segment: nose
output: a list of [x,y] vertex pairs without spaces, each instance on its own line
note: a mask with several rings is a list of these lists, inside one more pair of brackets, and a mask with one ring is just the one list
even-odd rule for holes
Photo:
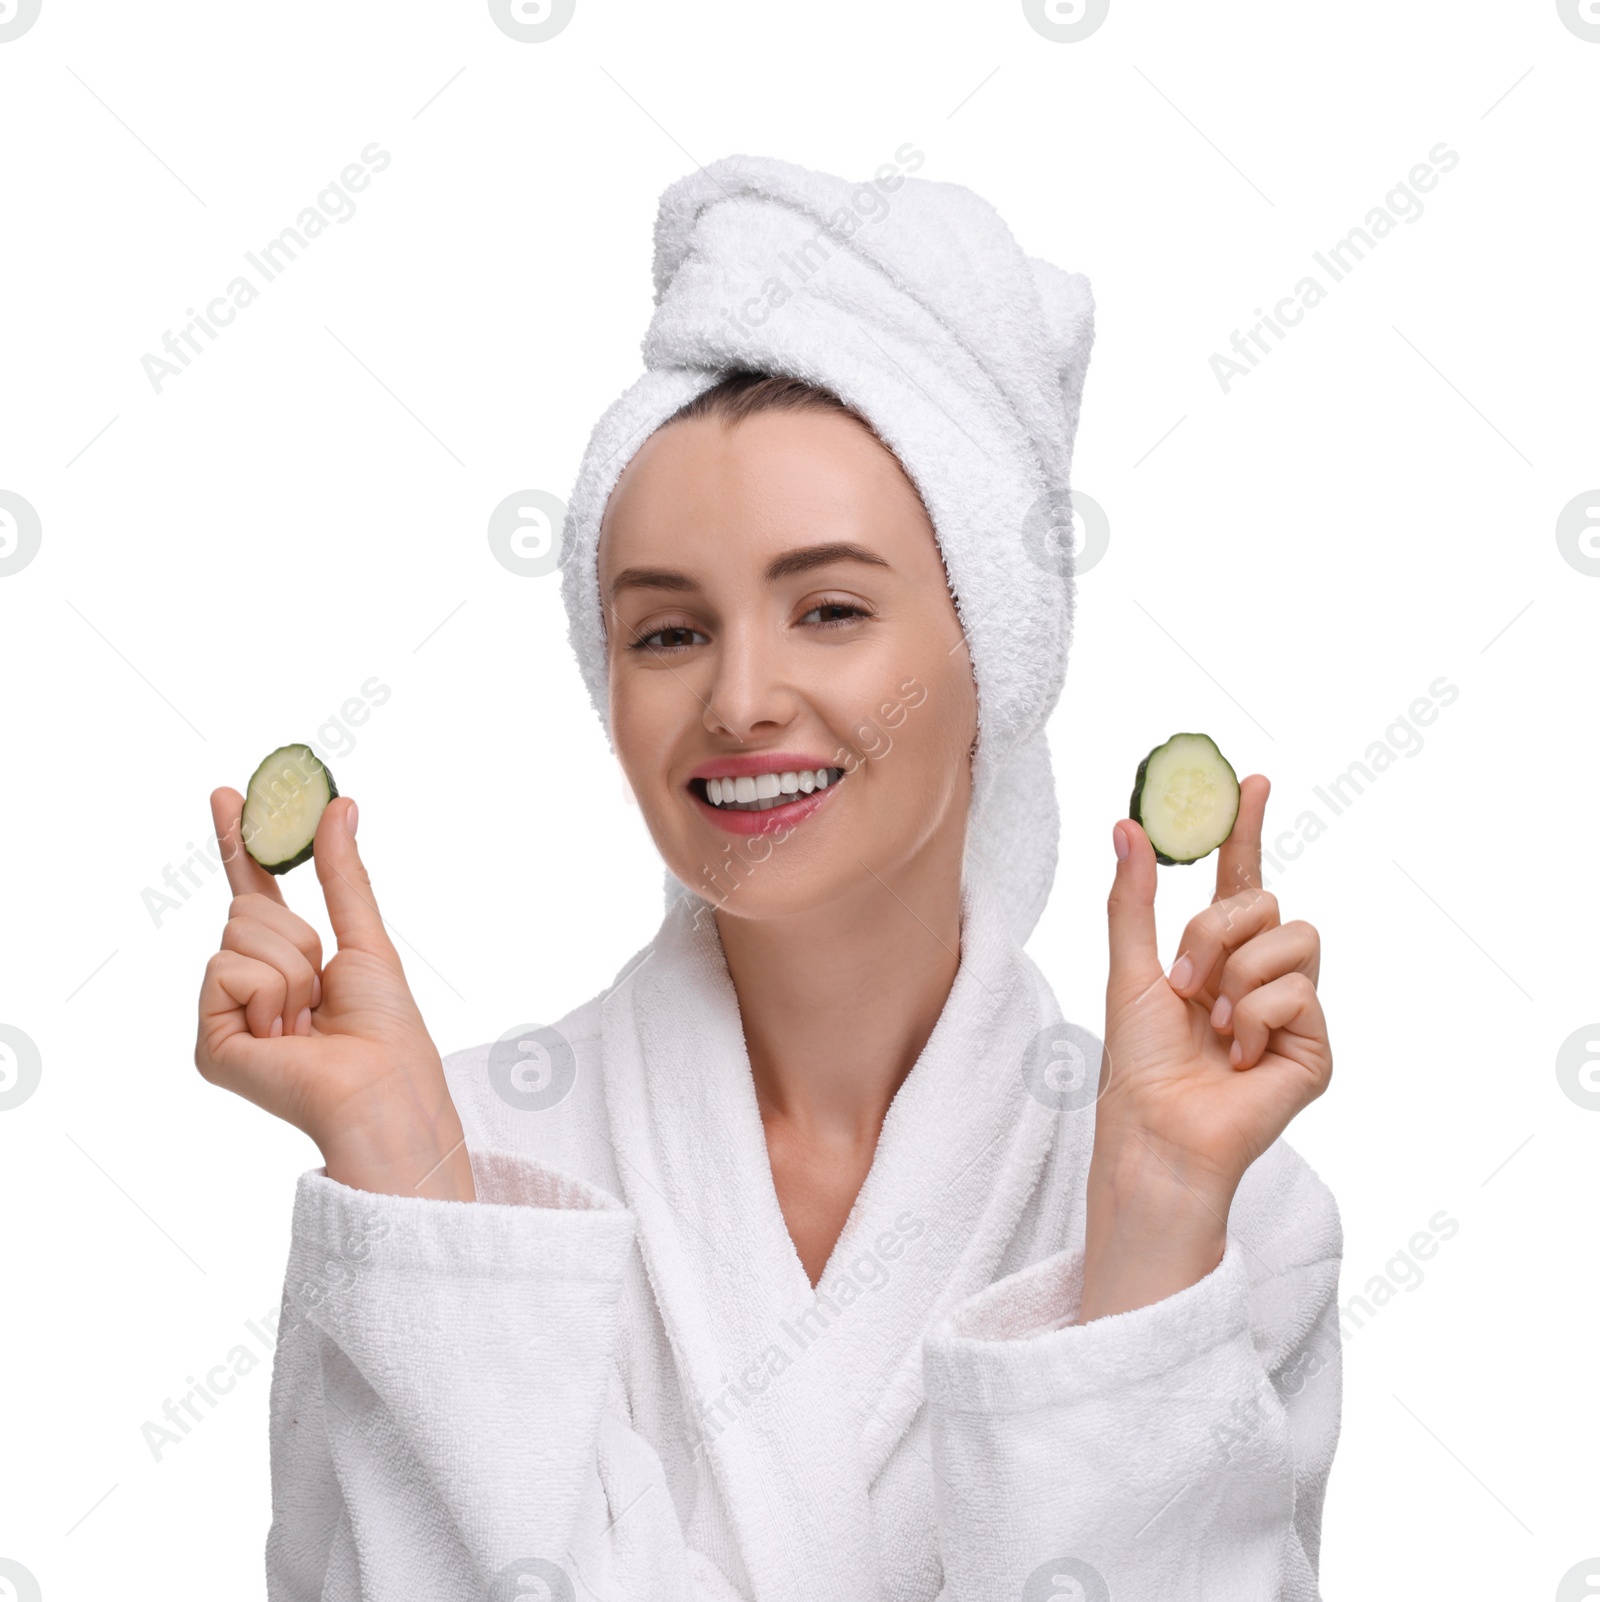
[[746,742],[768,736],[792,723],[801,699],[784,670],[780,644],[769,625],[751,620],[725,629],[713,653],[712,677],[702,719],[708,732]]

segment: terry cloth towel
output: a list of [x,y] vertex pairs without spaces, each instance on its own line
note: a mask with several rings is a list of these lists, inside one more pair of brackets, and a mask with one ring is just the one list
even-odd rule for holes
[[480,1198],[466,1203],[362,1192],[309,1170],[297,1191],[271,1393],[272,1523],[266,1550],[269,1602],[910,1602],[1314,1602],[1322,1504],[1340,1421],[1339,1216],[1325,1185],[1281,1139],[1250,1167],[1231,1207],[1224,1258],[1207,1277],[1156,1304],[1078,1325],[1086,1185],[1102,1042],[1068,1021],[986,886],[963,887],[961,966],[933,1034],[890,1107],[866,1182],[815,1288],[787,1232],[773,1181],[738,1010],[715,923],[679,900],[609,989],[546,1029],[453,1053],[445,1063]]
[[[936,532],[974,665],[980,722],[966,867],[997,891],[1020,938],[1027,938],[1046,902],[1056,868],[1059,814],[1044,728],[1062,688],[1074,617],[1071,543],[1051,539],[1069,507],[1071,457],[1093,333],[1093,303],[1087,278],[1025,254],[991,204],[961,185],[903,175],[860,184],[769,157],[729,156],[674,183],[662,195],[655,227],[655,311],[641,346],[647,371],[602,415],[587,445],[562,532],[563,589],[574,650],[603,725],[608,719],[606,656],[596,560],[602,511],[621,472],[646,438],[679,408],[735,368],[786,374],[829,388],[872,422],[919,490]],[[668,896],[692,893],[668,875]]]

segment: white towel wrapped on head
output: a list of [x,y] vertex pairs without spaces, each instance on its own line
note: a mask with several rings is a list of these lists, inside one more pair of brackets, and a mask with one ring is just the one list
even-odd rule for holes
[[616,480],[644,440],[680,407],[735,369],[785,374],[828,388],[869,420],[916,484],[933,523],[972,656],[980,703],[967,867],[998,892],[1020,938],[1027,938],[1048,897],[1057,858],[1059,815],[1044,728],[1063,685],[1073,617],[1072,547],[1049,537],[1068,507],[1073,444],[1093,333],[1093,304],[1087,278],[1025,254],[991,204],[963,186],[904,175],[861,185],[772,158],[731,155],[671,185],[661,197],[655,232],[656,307],[642,346],[647,371],[603,415],[591,435],[562,532],[563,582],[571,639],[597,712],[607,721],[606,652],[596,564],[601,517]]

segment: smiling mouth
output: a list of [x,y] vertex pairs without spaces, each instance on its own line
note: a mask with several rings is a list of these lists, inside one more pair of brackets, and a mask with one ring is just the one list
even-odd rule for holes
[[847,775],[842,767],[824,767],[819,769],[763,773],[758,775],[690,780],[689,788],[703,801],[723,812],[763,812],[795,802],[841,781]]

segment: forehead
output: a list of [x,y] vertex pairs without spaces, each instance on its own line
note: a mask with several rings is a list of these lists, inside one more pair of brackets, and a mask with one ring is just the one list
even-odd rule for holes
[[644,562],[755,562],[777,550],[821,539],[852,539],[871,546],[890,560],[933,548],[933,531],[918,493],[896,459],[866,428],[845,415],[827,411],[758,412],[734,424],[712,416],[665,425],[647,440],[621,474],[602,518],[598,557],[601,582],[622,567]]

